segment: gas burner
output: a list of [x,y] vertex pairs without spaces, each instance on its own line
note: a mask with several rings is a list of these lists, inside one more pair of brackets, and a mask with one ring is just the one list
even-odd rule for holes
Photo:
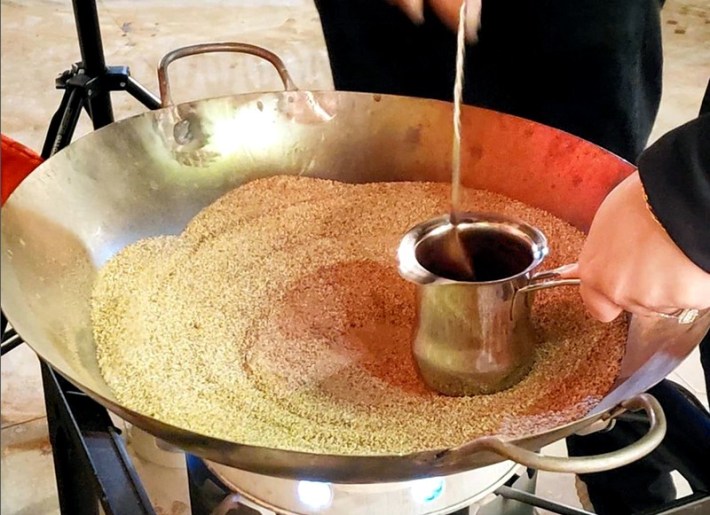
[[[193,508],[195,514],[234,515],[238,514],[328,515],[342,514],[353,515],[381,513],[405,513],[413,515],[425,515],[460,513],[473,513],[498,515],[507,513],[505,500],[494,492],[506,484],[530,493],[535,490],[536,474],[512,462],[504,462],[455,475],[427,478],[404,482],[356,485],[282,479],[243,471],[191,456],[187,459]],[[516,513],[533,513],[532,506],[521,512],[518,504]]]

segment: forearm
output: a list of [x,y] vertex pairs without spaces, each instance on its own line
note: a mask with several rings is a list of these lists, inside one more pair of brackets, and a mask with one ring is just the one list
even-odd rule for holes
[[649,206],[670,237],[683,252],[697,265],[710,273],[710,114],[706,114],[668,133],[645,151],[639,159],[638,165],[640,177],[646,193]]

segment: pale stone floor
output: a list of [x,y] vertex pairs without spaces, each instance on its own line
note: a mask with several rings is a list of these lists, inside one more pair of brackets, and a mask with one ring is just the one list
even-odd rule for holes
[[[99,10],[108,65],[130,65],[133,76],[152,91],[157,91],[156,65],[161,56],[171,49],[193,43],[231,40],[249,42],[270,48],[284,59],[298,85],[304,89],[328,89],[333,87],[316,10],[309,0],[140,0],[99,0]],[[70,0],[2,1],[2,35],[1,114],[2,132],[39,151],[48,122],[62,95],[53,89],[54,77],[79,58]],[[2,358],[2,513],[28,515],[58,513],[57,502],[37,358],[25,345]],[[710,0],[668,0],[664,13],[664,94],[652,140],[696,115],[710,72]],[[278,78],[268,65],[250,57],[220,56],[187,59],[171,68],[175,96],[180,100],[259,90],[278,89]],[[189,509],[183,469],[162,467],[137,459],[137,466],[159,513],[186,513]],[[543,474],[537,489],[542,495],[577,506],[572,475]],[[670,376],[693,391],[707,404],[707,397],[696,352]],[[143,108],[125,94],[113,95],[117,118],[140,113]],[[89,130],[85,118],[80,124],[79,134]],[[564,452],[564,446],[557,444],[547,452]]]

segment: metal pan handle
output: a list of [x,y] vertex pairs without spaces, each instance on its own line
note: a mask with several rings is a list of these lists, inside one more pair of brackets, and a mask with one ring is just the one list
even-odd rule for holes
[[544,471],[583,474],[601,472],[618,468],[637,461],[652,452],[662,441],[665,436],[667,427],[666,418],[661,406],[655,398],[648,394],[643,393],[621,403],[619,410],[609,416],[608,421],[612,420],[625,411],[632,411],[643,410],[649,419],[650,426],[648,432],[637,441],[619,450],[599,455],[582,457],[558,457],[541,455],[495,437],[485,437],[464,446],[460,449],[469,445],[477,451],[486,450],[530,468]]
[[241,498],[239,494],[232,494],[225,498],[211,513],[211,515],[228,515],[233,512],[237,512],[241,507]]
[[293,91],[297,88],[283,62],[277,55],[266,49],[246,43],[228,42],[221,43],[206,43],[183,47],[171,51],[162,58],[158,67],[158,76],[161,104],[162,108],[173,105],[167,71],[169,64],[178,59],[194,55],[209,53],[226,52],[245,53],[259,57],[271,63],[278,73],[286,91]]

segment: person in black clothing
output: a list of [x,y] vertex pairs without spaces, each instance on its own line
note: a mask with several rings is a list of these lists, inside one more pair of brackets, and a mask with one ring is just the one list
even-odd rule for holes
[[680,308],[710,308],[710,112],[668,133],[642,153],[638,161],[638,170],[608,195],[597,212],[579,259],[579,275],[582,280],[581,294],[592,315],[604,322],[615,319],[623,309],[645,315],[674,311]]
[[[703,111],[698,118],[668,133],[642,153],[638,161],[638,171],[612,191],[599,208],[579,260],[579,272],[583,285],[580,289],[585,303],[593,315],[604,321],[612,320],[624,309],[642,313],[672,312],[676,308],[707,308],[710,304],[710,108],[710,84],[708,84]],[[675,488],[670,474],[676,467],[689,481],[694,492],[710,490],[710,415],[702,405],[672,382],[664,381],[650,390],[662,405],[668,420],[668,431],[661,448],[635,463],[609,472],[582,476],[597,514],[632,514],[662,506],[675,498]],[[568,438],[567,447],[571,455],[597,454],[632,443],[646,430],[641,424],[624,422],[607,433]],[[707,335],[700,345],[701,362],[707,387],[710,392],[710,339]]]
[[[612,192],[599,209],[579,261],[579,272],[584,285],[580,290],[591,313],[601,320],[612,320],[624,309],[637,313],[670,312],[680,308],[704,308],[709,306],[710,248],[710,136],[706,115],[666,135],[644,152],[660,103],[662,60],[660,14],[663,0],[483,0],[478,43],[466,49],[464,102],[534,120],[569,132],[610,150],[640,168]],[[452,100],[455,58],[455,28],[461,0],[317,0],[336,89]],[[673,499],[675,489],[660,450],[634,464],[606,473],[583,476],[597,513],[635,513]],[[678,454],[710,455],[710,415],[668,380],[650,390],[664,406],[670,425],[664,444]],[[638,439],[644,428],[619,422],[611,432],[567,439],[570,455],[598,454]],[[710,390],[710,343],[707,336],[700,349],[707,383]],[[710,485],[710,459],[699,473]]]
[[[564,130],[607,148],[633,163],[646,145],[660,102],[662,62],[660,22],[661,0],[483,0],[478,43],[467,48],[463,99],[465,103],[516,115]],[[422,21],[416,24],[391,2],[401,4],[412,0],[315,0],[321,20],[336,89],[411,96],[452,101],[456,46],[455,35],[451,28],[457,22],[439,20],[443,4],[454,5],[447,10],[456,14],[461,0],[427,0]]]

